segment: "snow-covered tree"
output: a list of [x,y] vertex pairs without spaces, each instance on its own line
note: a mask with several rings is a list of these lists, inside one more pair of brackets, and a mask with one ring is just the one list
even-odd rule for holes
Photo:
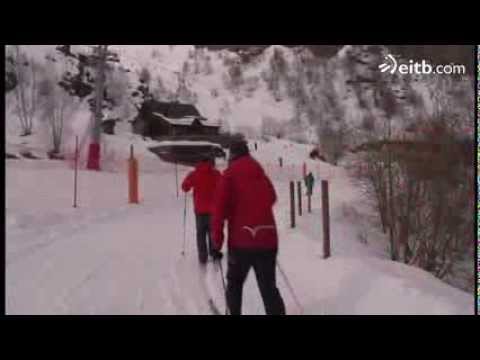
[[211,61],[211,57],[209,56],[208,55],[205,59],[204,74],[208,76],[209,75],[213,74],[214,70]]
[[33,58],[29,57],[22,50],[21,45],[11,45],[7,47],[7,58],[11,69],[10,76],[15,101],[14,108],[14,112],[17,116],[19,120],[22,132],[21,136],[27,136],[32,134],[34,123],[34,119],[37,114],[39,106],[38,84],[41,71],[41,67]]
[[14,58],[11,53],[6,55],[5,68],[5,92],[7,93],[13,90],[17,85],[17,79],[15,73],[15,65]]
[[44,78],[41,82],[39,95],[42,101],[41,118],[49,129],[51,136],[51,151],[49,151],[50,156],[55,157],[60,156],[62,148],[65,132],[65,122],[70,120],[74,112],[78,110],[81,102],[79,99],[68,94],[59,84],[61,76],[59,72],[54,68],[52,64],[49,64]]
[[262,118],[261,128],[261,132],[262,136],[269,136],[279,138],[284,138],[287,132],[286,125],[286,124],[271,117],[266,116]]

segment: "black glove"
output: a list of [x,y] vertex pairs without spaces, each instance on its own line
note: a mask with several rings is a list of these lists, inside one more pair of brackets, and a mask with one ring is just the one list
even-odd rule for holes
[[222,252],[214,249],[211,254],[214,261],[220,261],[223,257],[223,256]]

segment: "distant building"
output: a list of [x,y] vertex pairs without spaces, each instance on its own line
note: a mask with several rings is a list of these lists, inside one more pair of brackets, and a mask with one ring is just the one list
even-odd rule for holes
[[115,133],[115,127],[116,123],[120,121],[119,117],[114,119],[111,119],[103,120],[101,124],[102,129],[105,134],[114,135]]
[[206,118],[201,115],[194,105],[175,102],[162,102],[154,100],[149,100],[144,102],[137,116],[132,122],[133,132],[144,136],[153,138],[165,136],[182,136],[205,135],[218,135],[220,126],[221,125],[209,122]]

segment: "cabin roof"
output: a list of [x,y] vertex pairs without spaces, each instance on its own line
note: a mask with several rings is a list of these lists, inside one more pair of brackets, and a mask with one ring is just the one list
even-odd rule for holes
[[162,113],[157,112],[153,112],[152,114],[157,117],[161,118],[173,125],[188,126],[192,124],[195,119],[195,117],[191,116],[187,116],[180,118],[172,118],[168,117]]
[[144,103],[144,106],[150,110],[151,112],[160,113],[167,117],[171,119],[179,119],[189,117],[195,117],[202,118],[199,112],[194,105],[190,104],[186,104],[177,102],[162,102],[154,100],[151,100]]
[[[180,126],[191,126],[196,119],[198,119],[198,117],[192,116],[187,116],[180,118],[172,118],[168,117],[161,113],[155,112],[151,113],[157,117],[161,118],[166,121],[170,123],[171,125]],[[202,121],[201,124],[202,126],[211,127],[219,127],[219,125],[217,124],[205,121]]]

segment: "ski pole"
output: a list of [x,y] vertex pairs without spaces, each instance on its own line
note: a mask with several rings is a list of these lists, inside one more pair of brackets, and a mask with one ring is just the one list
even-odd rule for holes
[[177,198],[179,197],[179,193],[178,178],[178,165],[176,160],[175,162],[175,167],[176,183],[176,194]]
[[290,283],[279,262],[278,260],[277,262],[277,266],[288,288],[291,293],[294,300],[301,313],[304,313],[303,308],[294,292],[293,288]]
[[183,239],[182,256],[186,255],[185,254],[186,233],[186,217],[187,199],[187,193],[185,193],[184,209],[183,224]]
[[221,261],[222,260],[219,260],[218,265],[219,265],[222,281],[222,282],[224,293],[226,307],[225,311],[225,315],[228,315],[228,305],[227,298],[226,287],[224,278],[223,267]]

